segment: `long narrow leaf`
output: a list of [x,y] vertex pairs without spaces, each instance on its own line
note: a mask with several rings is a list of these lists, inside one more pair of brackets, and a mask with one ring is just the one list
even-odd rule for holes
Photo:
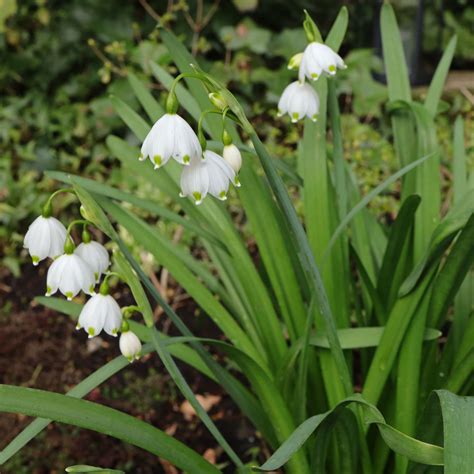
[[40,390],[4,385],[0,385],[0,411],[6,412],[17,413],[49,419],[100,432],[137,446],[167,460],[186,471],[192,473],[216,473],[221,472],[195,452],[170,436],[156,428],[136,418],[111,408],[95,403]]

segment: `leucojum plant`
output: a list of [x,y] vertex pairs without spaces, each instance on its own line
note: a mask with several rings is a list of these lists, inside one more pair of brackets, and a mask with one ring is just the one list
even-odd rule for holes
[[[474,401],[473,397],[474,329],[471,265],[474,257],[474,181],[467,173],[461,117],[454,123],[453,156],[440,156],[434,121],[456,43],[454,37],[445,51],[423,102],[412,99],[400,35],[392,8],[386,3],[381,10],[381,28],[389,97],[387,107],[401,169],[363,198],[344,156],[336,87],[337,69],[345,66],[338,53],[349,21],[344,7],[324,40],[308,14],[303,24],[309,41],[305,51],[290,59],[290,67],[299,69],[298,79],[284,91],[279,104],[279,114],[288,113],[292,121],[305,120],[294,169],[283,167],[271,157],[234,96],[204,70],[170,31],[161,31],[161,37],[180,72],[175,79],[156,63],[150,63],[154,75],[169,91],[165,111],[139,79],[131,74],[128,80],[147,118],[143,118],[118,98],[110,98],[116,111],[143,145],[140,150],[114,135],[107,138],[107,145],[126,170],[155,187],[181,207],[179,215],[158,203],[83,177],[50,171],[48,175],[67,185],[81,204],[82,218],[65,227],[53,216],[52,199],[29,229],[24,242],[35,262],[55,256],[47,274],[47,296],[59,290],[70,300],[80,291],[93,295],[84,306],[55,297],[38,297],[40,303],[75,317],[91,338],[102,332],[120,336],[121,356],[101,367],[65,395],[12,386],[0,385],[0,410],[38,417],[0,452],[2,465],[53,421],[98,431],[149,451],[189,473],[222,472],[190,448],[151,425],[113,409],[81,399],[141,354],[156,352],[168,373],[227,456],[226,472],[277,471],[299,474],[324,472],[345,473],[425,472],[472,473],[474,468]],[[220,384],[274,453],[260,465],[246,465],[196,399],[175,361],[179,360]],[[121,238],[125,233],[135,244],[150,253],[175,279],[222,332],[225,341],[195,336],[159,293]],[[134,208],[181,225],[208,254],[205,262],[158,232],[155,226],[134,213]],[[366,207],[372,198],[401,179],[401,203],[396,221],[386,230]],[[224,202],[231,184],[238,188],[238,197],[258,247],[261,263],[257,268]],[[449,211],[441,215],[440,163],[452,169],[453,191]],[[169,338],[154,327],[153,304],[160,305],[182,336]],[[121,310],[109,293],[109,284],[120,281],[129,286],[136,304]],[[110,272],[108,251],[90,239],[93,226],[113,242],[114,272]],[[286,186],[303,200],[303,216],[297,215]],[[69,472],[101,472],[101,468],[81,465],[69,467]],[[76,248],[70,232],[75,225],[83,229],[81,242]],[[233,363],[223,367],[210,353],[216,350]],[[197,135],[189,125],[197,121]],[[102,275],[98,294],[93,293]]]

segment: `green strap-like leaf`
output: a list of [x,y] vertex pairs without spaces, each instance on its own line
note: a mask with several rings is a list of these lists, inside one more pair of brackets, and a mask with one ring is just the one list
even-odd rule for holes
[[429,311],[429,324],[439,327],[443,316],[445,315],[466,275],[467,275],[474,261],[474,214],[472,214],[460,234],[448,256],[442,269],[435,280],[432,298]]
[[149,118],[153,123],[157,121],[165,112],[159,103],[155,100],[150,92],[143,82],[138,79],[136,75],[129,73],[128,76],[128,80],[138,100],[146,112]]
[[324,253],[323,261],[325,261],[338,238],[357,213],[367,206],[372,199],[373,199],[389,186],[410,171],[435,155],[431,154],[423,157],[409,164],[393,174],[371,191],[355,206],[351,209],[340,223],[334,232]]
[[413,270],[404,281],[399,292],[399,296],[405,296],[415,288],[421,276],[432,261],[442,255],[457,233],[464,227],[474,210],[474,189],[467,191],[465,195],[453,206],[443,220],[436,227],[431,237],[429,245],[425,253]]
[[403,280],[406,276],[410,263],[409,254],[409,248],[412,238],[412,230],[414,223],[414,216],[420,202],[421,198],[415,194],[406,198],[402,204],[395,221],[391,226],[390,235],[387,245],[378,277],[377,290],[384,305],[387,311],[391,310],[397,298],[399,288]]
[[453,474],[468,473],[472,472],[474,465],[474,397],[459,397],[452,393],[445,390],[438,390],[434,393],[438,396],[441,407],[443,421],[444,443],[444,450],[445,454],[444,465],[444,470],[445,474]]
[[95,403],[41,390],[5,385],[0,385],[0,411],[21,414],[49,419],[106,434],[146,450],[169,461],[173,464],[187,472],[199,474],[206,473],[219,473],[220,471],[191,449],[160,430],[136,418],[111,408]]
[[428,90],[424,104],[426,108],[433,117],[436,114],[438,106],[443,90],[444,86],[455,52],[457,42],[457,38],[455,35],[450,41],[446,47],[434,75]]
[[353,395],[338,404],[334,409],[322,414],[311,417],[298,426],[291,435],[263,465],[254,469],[260,471],[271,471],[279,469],[288,462],[314,432],[316,432],[316,443],[318,439],[318,430],[328,423],[333,423],[347,405],[354,403],[361,406],[366,424],[375,424],[387,445],[396,452],[403,455],[416,462],[432,465],[443,465],[443,448],[423,442],[405,435],[387,424],[377,408],[364,400],[360,395]]
[[124,471],[120,470],[104,468],[101,468],[89,465],[76,465],[70,466],[64,470],[68,473],[76,473],[83,474],[87,473],[108,474],[126,474]]

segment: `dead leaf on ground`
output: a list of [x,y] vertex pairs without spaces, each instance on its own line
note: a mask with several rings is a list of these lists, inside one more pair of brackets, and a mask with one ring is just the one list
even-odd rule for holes
[[[207,412],[215,405],[220,402],[222,396],[209,394],[203,395],[197,394],[196,398],[205,411]],[[180,405],[180,411],[183,415],[186,421],[190,421],[196,414],[195,410],[187,400]]]

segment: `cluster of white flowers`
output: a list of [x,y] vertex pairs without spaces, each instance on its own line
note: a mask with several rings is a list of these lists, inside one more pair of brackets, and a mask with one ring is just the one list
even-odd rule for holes
[[319,99],[318,95],[312,86],[304,81],[307,79],[314,81],[318,80],[323,73],[330,76],[336,75],[336,68],[345,69],[346,67],[341,57],[325,44],[313,40],[305,49],[303,53],[299,53],[291,58],[288,67],[291,69],[299,68],[298,80],[287,86],[283,92],[278,104],[278,116],[288,114],[294,123],[303,118],[307,117],[313,121],[317,121],[319,110]]
[[[79,317],[77,329],[83,328],[90,338],[99,335],[103,329],[107,334],[115,337],[122,330],[119,344],[122,354],[131,361],[139,357],[141,349],[140,341],[128,328],[128,323],[122,328],[123,320],[121,308],[113,297],[109,295],[106,273],[110,264],[109,254],[105,247],[98,242],[92,241],[89,233],[85,229],[82,235],[83,241],[76,247],[68,231],[60,221],[50,215],[50,204],[48,203],[43,214],[34,220],[29,227],[24,239],[24,247],[28,250],[34,265],[47,258],[53,259],[47,273],[47,283],[46,296],[50,296],[59,291],[70,301],[82,291],[91,297],[83,307]],[[96,285],[104,274],[106,275],[100,287],[99,293],[94,292]]]
[[231,143],[224,144],[222,156],[212,151],[204,150],[198,137],[189,124],[179,114],[167,112],[155,123],[146,137],[141,148],[140,160],[150,159],[156,170],[164,165],[172,158],[183,166],[180,182],[181,190],[180,197],[192,197],[197,205],[201,204],[204,198],[209,194],[220,200],[226,200],[230,184],[239,187],[238,173],[241,167],[242,161],[239,149]]

